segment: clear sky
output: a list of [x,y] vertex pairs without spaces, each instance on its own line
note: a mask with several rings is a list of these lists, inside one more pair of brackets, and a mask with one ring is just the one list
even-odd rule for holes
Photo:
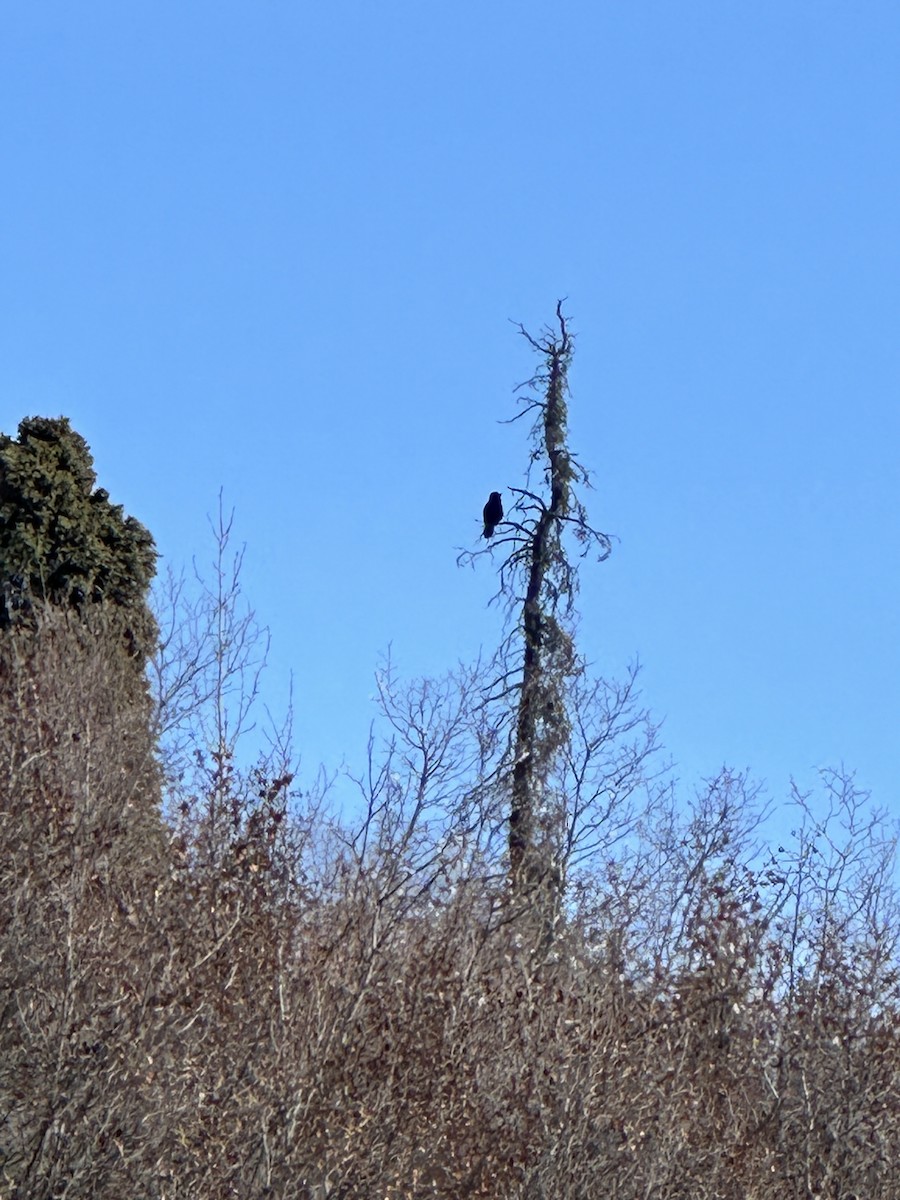
[[579,338],[572,376],[571,442],[596,477],[589,508],[596,525],[620,538],[609,562],[585,572],[581,645],[609,675],[640,656],[645,694],[685,782],[729,766],[752,769],[777,797],[820,766],[844,762],[886,805],[898,805],[900,695],[900,473],[900,4],[822,0],[616,0],[376,0],[153,0],[0,2],[0,428],[11,433],[25,414],[67,415],[92,446],[101,483],[153,532],[166,563],[209,554],[206,520],[221,486],[247,548],[246,588],[273,637],[272,703],[294,670],[299,744],[308,766],[358,756],[366,739],[374,669],[387,644],[406,673],[436,673],[493,642],[490,569],[457,570],[456,549],[474,543],[487,493],[521,482],[525,431],[497,423],[513,413],[512,388],[535,367],[509,318],[539,330],[562,295]]

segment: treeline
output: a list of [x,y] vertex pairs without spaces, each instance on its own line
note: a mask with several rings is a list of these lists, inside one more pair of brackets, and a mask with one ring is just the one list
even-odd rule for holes
[[560,312],[555,327],[530,341],[543,362],[519,410],[533,418],[532,471],[482,557],[495,561],[510,634],[492,658],[439,679],[404,682],[387,662],[378,677],[383,736],[372,740],[355,818],[333,811],[326,781],[301,787],[288,729],[273,732],[270,751],[248,768],[241,751],[267,644],[242,596],[228,518],[219,514],[217,568],[199,590],[170,578],[149,605],[152,540],[96,489],[88,449],[64,421],[31,421],[0,444],[0,788],[0,1194],[20,1198],[468,1197],[640,1200],[894,1200],[900,1193],[900,1016],[893,828],[843,774],[824,775],[818,796],[795,796],[791,839],[768,847],[761,836],[765,807],[749,780],[726,771],[685,796],[661,769],[656,727],[641,706],[634,672],[619,682],[593,678],[575,648],[576,563],[565,542],[605,555],[610,542],[590,527],[576,492],[583,472],[568,448],[564,400],[572,337]]

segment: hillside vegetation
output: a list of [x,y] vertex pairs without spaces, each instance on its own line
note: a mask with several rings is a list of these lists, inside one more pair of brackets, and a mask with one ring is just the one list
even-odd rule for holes
[[594,677],[577,652],[574,617],[579,552],[603,559],[611,542],[590,526],[577,489],[586,477],[567,444],[565,400],[572,336],[559,309],[555,326],[529,341],[542,361],[519,410],[533,419],[529,474],[490,542],[468,556],[495,564],[509,634],[492,658],[437,679],[401,680],[388,662],[377,676],[385,739],[373,739],[356,817],[334,812],[325,783],[301,787],[287,731],[249,766],[240,749],[266,647],[242,596],[227,518],[219,519],[217,576],[193,594],[175,579],[149,600],[155,558],[151,536],[96,488],[88,447],[64,420],[31,419],[0,443],[0,1159],[0,1196],[168,1200],[480,1197],[538,1200],[895,1200],[900,1193],[900,1009],[893,827],[843,773],[824,773],[818,795],[794,795],[794,833],[783,844],[765,845],[761,796],[745,777],[725,770],[687,795],[661,771],[657,729],[641,706],[635,672],[618,681]]

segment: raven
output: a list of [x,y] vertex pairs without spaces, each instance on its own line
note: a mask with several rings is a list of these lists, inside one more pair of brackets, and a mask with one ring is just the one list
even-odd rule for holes
[[483,510],[484,531],[483,536],[488,539],[493,536],[495,528],[502,520],[504,515],[500,492],[492,492]]

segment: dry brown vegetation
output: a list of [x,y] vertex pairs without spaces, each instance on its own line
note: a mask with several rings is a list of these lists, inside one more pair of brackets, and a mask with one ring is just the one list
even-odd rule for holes
[[[551,945],[535,934],[526,899],[508,895],[503,822],[489,744],[479,723],[477,673],[402,688],[389,672],[381,678],[392,741],[373,748],[363,815],[354,827],[327,815],[321,798],[296,791],[277,755],[251,772],[238,771],[231,746],[221,757],[195,756],[193,773],[165,783],[171,820],[159,818],[160,778],[132,669],[103,629],[59,616],[3,642],[0,723],[3,780],[0,945],[0,1155],[4,1196],[67,1197],[591,1197],[667,1200],[895,1197],[900,1193],[900,1036],[891,832],[844,777],[828,777],[818,798],[797,797],[797,835],[779,853],[761,854],[754,830],[758,803],[744,781],[723,773],[689,804],[656,783],[636,790],[633,772],[603,803],[616,839],[570,873],[568,904]],[[634,711],[620,711],[619,733],[633,746]],[[622,762],[622,746],[607,745],[606,765]]]
[[287,721],[257,759],[246,752],[268,641],[240,593],[241,554],[229,551],[231,524],[220,508],[211,578],[167,581],[152,613],[144,601],[155,558],[151,536],[96,489],[87,444],[62,420],[24,421],[18,441],[0,439],[0,1197],[28,1200],[246,1200],[395,1200],[468,1197],[524,1200],[894,1200],[900,1193],[900,969],[894,828],[842,772],[823,775],[818,795],[793,794],[793,831],[780,843],[763,840],[764,800],[746,778],[726,771],[685,795],[660,766],[657,730],[640,704],[635,670],[620,682],[593,678],[575,646],[576,569],[562,534],[605,557],[609,540],[592,530],[573,488],[587,479],[566,445],[565,383],[572,342],[560,308],[557,327],[531,342],[547,366],[527,385],[522,412],[534,416],[532,473],[482,557],[496,553],[510,629],[495,658],[438,678],[404,682],[389,661],[377,675],[380,715],[352,804],[339,811],[324,780],[302,788]]

